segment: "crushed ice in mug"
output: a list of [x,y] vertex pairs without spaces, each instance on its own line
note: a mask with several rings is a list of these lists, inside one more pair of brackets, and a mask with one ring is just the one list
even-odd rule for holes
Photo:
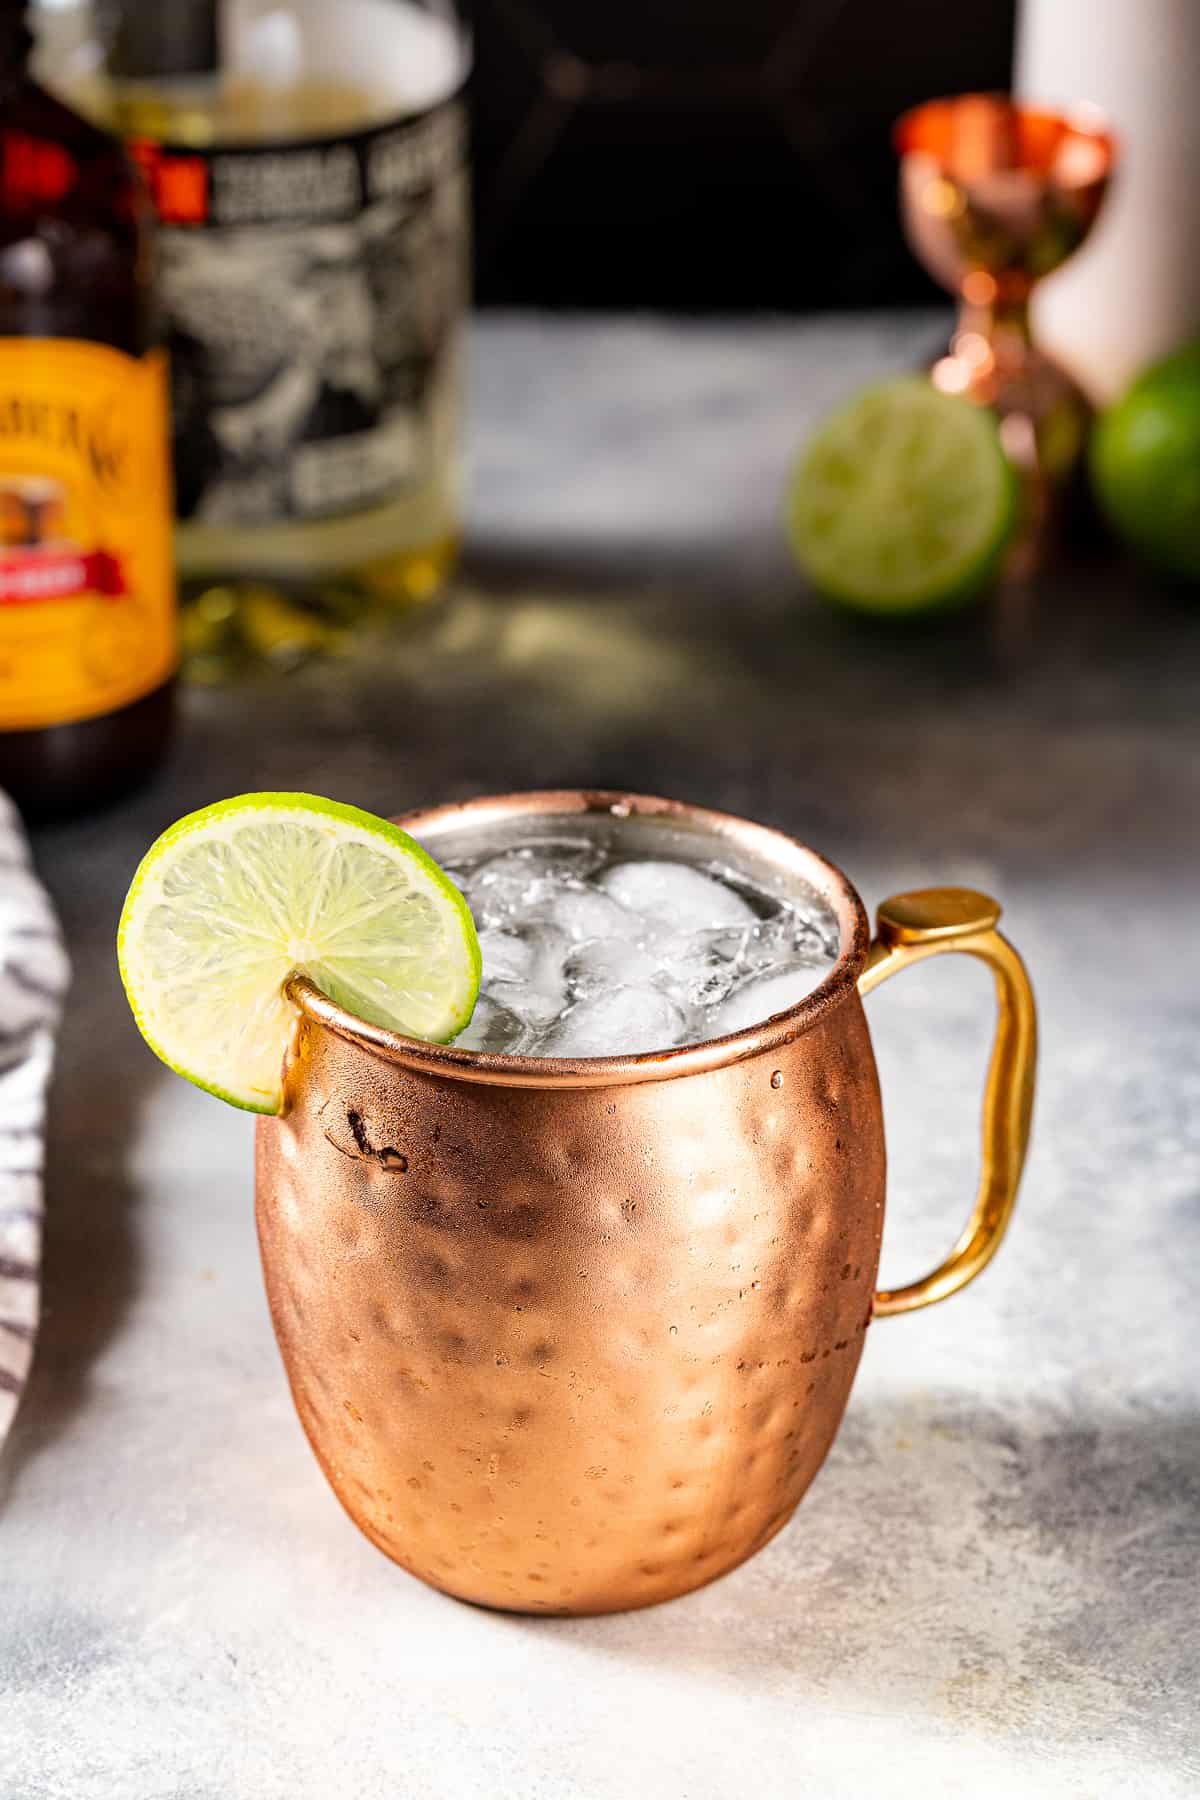
[[719,862],[694,863],[630,856],[591,839],[566,836],[452,862],[446,871],[468,900],[479,931],[483,965],[480,999],[472,1022],[456,1041],[462,1048],[531,1056],[579,1057],[642,1054],[711,1040],[756,1024],[797,1004],[823,982],[839,955],[838,929],[831,910],[816,892],[775,894]]

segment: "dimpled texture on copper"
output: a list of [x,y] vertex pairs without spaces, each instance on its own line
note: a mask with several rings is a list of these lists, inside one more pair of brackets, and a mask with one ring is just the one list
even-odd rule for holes
[[301,1419],[326,1475],[350,1516],[387,1555],[438,1589],[497,1607],[542,1612],[595,1612],[647,1605],[685,1592],[731,1569],[784,1525],[822,1462],[845,1408],[870,1315],[882,1225],[885,1159],[877,1078],[862,1007],[855,992],[784,1047],[700,1074],[599,1088],[505,1088],[417,1072],[305,1019],[287,1071],[285,1116],[258,1123],[258,1222],[271,1314]]

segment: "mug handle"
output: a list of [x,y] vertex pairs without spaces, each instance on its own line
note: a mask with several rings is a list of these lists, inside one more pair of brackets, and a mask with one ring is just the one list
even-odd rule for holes
[[974,1208],[967,1226],[944,1261],[928,1275],[904,1287],[875,1293],[873,1316],[899,1314],[933,1304],[965,1286],[983,1269],[999,1247],[1013,1210],[1029,1139],[1037,1049],[1036,1007],[1029,978],[1019,955],[996,928],[1002,908],[992,898],[971,889],[948,887],[909,892],[886,899],[877,912],[877,934],[858,985],[863,996],[911,964],[942,954],[959,953],[975,956],[992,968],[997,988],[998,1016],[983,1105],[981,1175]]

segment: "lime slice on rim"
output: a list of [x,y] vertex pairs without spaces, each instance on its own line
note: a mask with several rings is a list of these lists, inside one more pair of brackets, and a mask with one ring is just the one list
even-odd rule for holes
[[363,1020],[427,1041],[446,1042],[467,1026],[478,992],[482,959],[466,901],[424,850],[400,828],[357,808],[300,793],[258,793],[222,801],[178,820],[147,852],[132,881],[117,932],[121,977],[139,1029],[152,1049],[171,1069],[236,1106],[264,1113],[278,1112],[282,1101],[281,1066],[297,1012],[283,990],[290,973],[303,973],[329,997]]
[[903,377],[868,388],[824,420],[789,478],[786,524],[794,554],[817,590],[850,607],[881,614],[917,613],[967,599],[994,573],[1016,525],[1019,487],[989,410],[940,392],[922,377]]

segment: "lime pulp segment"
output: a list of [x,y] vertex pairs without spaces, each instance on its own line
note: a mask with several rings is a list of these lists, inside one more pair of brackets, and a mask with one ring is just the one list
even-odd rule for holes
[[786,521],[794,553],[816,587],[835,601],[877,612],[917,611],[968,596],[991,575],[1010,537],[1016,518],[1017,482],[990,412],[964,399],[942,394],[922,377],[904,377],[868,388],[824,421],[792,474]]
[[356,808],[302,794],[241,795],[184,817],[156,841],[138,868],[123,909],[118,935],[119,967],[136,1021],[151,1047],[173,1070],[238,1106],[275,1113],[281,1104],[281,1068],[296,1016],[283,985],[297,971],[357,1018],[427,1041],[448,1041],[467,1025],[475,1004],[481,960],[474,925],[462,896],[423,849],[400,828]]

